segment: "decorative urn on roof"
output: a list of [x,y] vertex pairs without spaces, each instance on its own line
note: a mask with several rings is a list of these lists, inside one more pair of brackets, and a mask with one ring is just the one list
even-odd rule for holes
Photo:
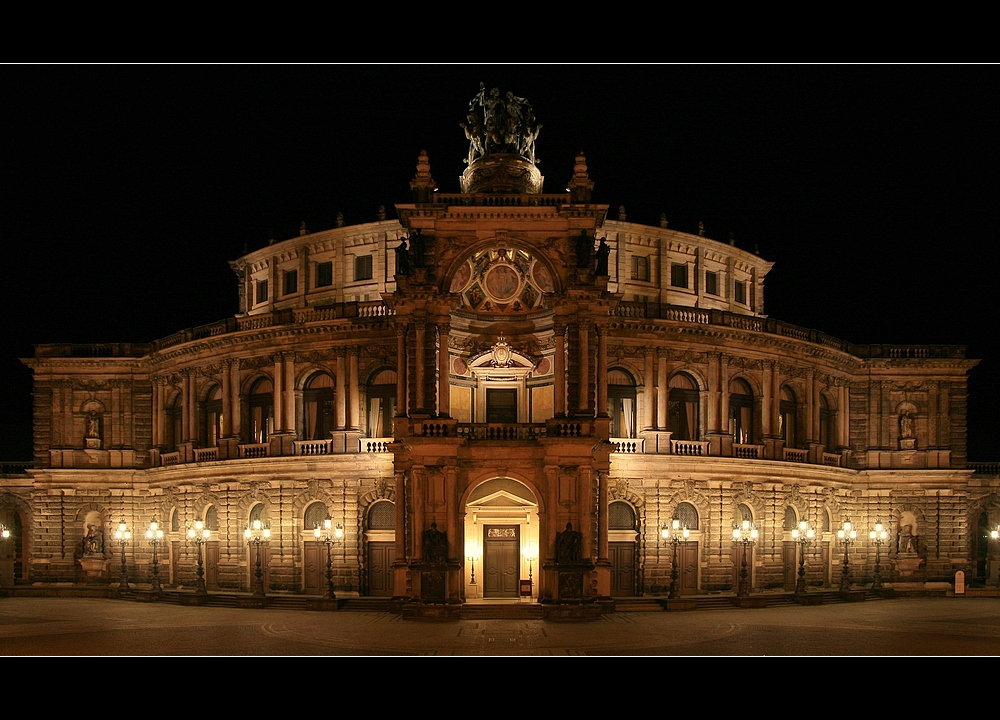
[[481,83],[480,90],[470,101],[467,122],[461,124],[470,143],[468,156],[465,161],[468,165],[460,179],[462,193],[513,194],[541,194],[544,179],[536,166],[535,141],[542,126],[537,123],[530,102],[509,92],[503,98],[496,87],[487,93],[485,86]]

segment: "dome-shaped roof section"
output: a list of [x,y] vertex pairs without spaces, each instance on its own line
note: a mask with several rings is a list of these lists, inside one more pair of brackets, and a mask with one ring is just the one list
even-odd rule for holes
[[503,97],[497,87],[487,93],[485,86],[481,83],[480,90],[470,101],[467,122],[461,124],[470,143],[468,156],[465,161],[468,166],[460,180],[463,193],[541,194],[544,178],[536,167],[535,142],[541,127],[537,122],[532,107],[528,101],[509,92]]

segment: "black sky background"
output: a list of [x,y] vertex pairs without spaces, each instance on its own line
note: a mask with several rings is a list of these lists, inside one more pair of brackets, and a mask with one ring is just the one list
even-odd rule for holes
[[962,344],[982,363],[970,375],[970,460],[1000,461],[1000,384],[995,242],[1000,154],[996,67],[984,66],[5,66],[0,71],[4,110],[0,115],[0,235],[6,284],[0,327],[0,461],[31,457],[31,375],[18,359],[31,356],[33,342],[145,342],[236,313],[238,288],[227,261],[276,239],[296,236],[303,220],[312,232],[334,226],[338,211],[349,225],[374,220],[379,205],[407,202],[417,156],[425,148],[440,191],[456,192],[468,144],[459,125],[480,82],[528,98],[543,126],[536,147],[548,193],[564,190],[577,151],[585,151],[596,202],[625,207],[628,220],[657,226],[662,211],[674,229],[694,233],[702,220],[708,236],[757,253],[776,264],[765,280],[765,313],[857,343]]

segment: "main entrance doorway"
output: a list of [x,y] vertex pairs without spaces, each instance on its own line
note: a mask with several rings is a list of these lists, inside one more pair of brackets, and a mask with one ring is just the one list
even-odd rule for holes
[[484,598],[513,599],[518,598],[520,576],[519,572],[520,548],[519,527],[514,525],[484,525]]
[[464,501],[465,575],[464,597],[466,601],[491,600],[525,601],[538,597],[537,578],[539,571],[539,510],[534,491],[521,481],[507,477],[496,477],[473,486]]

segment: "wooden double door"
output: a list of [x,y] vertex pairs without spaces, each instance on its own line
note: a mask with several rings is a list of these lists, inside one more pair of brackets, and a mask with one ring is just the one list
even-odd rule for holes
[[515,525],[485,525],[483,530],[484,534],[484,548],[483,559],[484,577],[483,594],[484,598],[506,599],[515,599],[519,598],[520,572],[520,554],[519,527]]

